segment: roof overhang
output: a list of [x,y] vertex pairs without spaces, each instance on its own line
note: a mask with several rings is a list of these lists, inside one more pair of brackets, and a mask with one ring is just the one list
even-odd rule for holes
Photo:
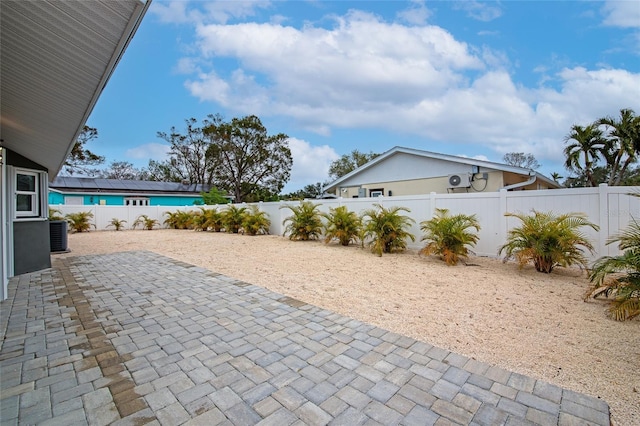
[[4,0],[0,4],[0,73],[1,79],[0,144],[47,168],[51,180],[58,173],[105,86],[149,7],[151,0],[146,0],[38,1]]

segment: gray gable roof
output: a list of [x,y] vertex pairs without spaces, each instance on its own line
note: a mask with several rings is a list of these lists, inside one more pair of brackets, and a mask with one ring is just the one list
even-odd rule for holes
[[398,153],[410,154],[423,157],[449,161],[464,164],[481,167],[528,176],[534,176],[554,188],[560,187],[557,183],[545,176],[533,170],[515,166],[487,161],[445,154],[436,153],[428,151],[396,146],[349,173],[337,179],[326,186],[324,190],[331,190],[343,182]]
[[132,180],[104,179],[98,178],[58,176],[49,184],[49,188],[63,192],[88,192],[93,193],[97,192],[108,193],[134,193],[138,194],[145,193],[179,195],[200,195],[201,192],[208,192],[211,185],[199,184],[184,184],[180,182],[163,182]]

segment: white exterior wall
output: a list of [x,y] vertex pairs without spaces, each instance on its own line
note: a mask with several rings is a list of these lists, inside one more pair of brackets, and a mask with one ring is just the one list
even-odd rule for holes
[[[503,216],[507,212],[529,214],[532,210],[551,211],[557,214],[578,212],[587,214],[588,220],[600,226],[599,232],[584,228],[584,232],[592,241],[596,251],[592,256],[586,253],[592,261],[603,255],[614,255],[618,253],[617,247],[606,244],[607,239],[622,230],[634,219],[640,219],[640,198],[627,194],[640,192],[640,187],[610,187],[602,185],[597,188],[585,188],[529,191],[441,194],[432,193],[428,195],[367,198],[343,198],[312,201],[321,205],[319,211],[328,212],[331,207],[345,206],[359,214],[378,203],[387,208],[396,206],[409,208],[411,213],[404,213],[416,220],[409,231],[417,238],[407,245],[411,248],[422,248],[420,223],[433,217],[436,208],[446,208],[453,214],[475,214],[480,223],[479,241],[474,250],[477,255],[496,257],[498,248],[504,244],[509,229],[520,224],[519,220]],[[151,206],[147,207],[117,206],[70,206],[58,205],[53,207],[65,213],[80,211],[91,211],[95,214],[94,221],[97,230],[112,229],[106,227],[112,218],[127,220],[127,228],[131,227],[138,216],[144,214],[163,223],[166,218],[165,211],[198,210],[198,206],[182,207]],[[291,210],[283,207],[288,205],[297,206],[299,202],[282,202],[257,203],[261,210],[267,212],[271,221],[270,234],[282,235],[284,231],[283,221],[293,214]],[[210,208],[224,209],[226,206],[204,206]]]

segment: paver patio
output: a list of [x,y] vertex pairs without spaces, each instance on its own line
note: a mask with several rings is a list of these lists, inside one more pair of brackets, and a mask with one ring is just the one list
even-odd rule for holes
[[487,364],[216,273],[149,252],[139,251],[80,257],[53,257],[53,269],[11,278],[9,299],[0,303],[0,418],[2,425],[107,425],[180,425],[360,425],[454,425],[609,425],[609,407],[604,401]]

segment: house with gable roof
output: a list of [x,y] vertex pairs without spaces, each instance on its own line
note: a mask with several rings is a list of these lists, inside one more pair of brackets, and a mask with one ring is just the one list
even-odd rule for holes
[[498,163],[396,146],[360,167],[332,182],[324,188],[325,193],[345,198],[413,195],[434,193],[465,193],[498,191],[504,189],[509,191],[526,190],[556,189],[562,187],[558,183],[534,170]]
[[164,182],[133,180],[107,179],[98,178],[58,176],[49,185],[49,204],[76,205],[96,205],[155,206],[186,206],[203,203],[201,192],[207,192],[211,189],[211,185],[199,184],[192,184],[188,182]]

